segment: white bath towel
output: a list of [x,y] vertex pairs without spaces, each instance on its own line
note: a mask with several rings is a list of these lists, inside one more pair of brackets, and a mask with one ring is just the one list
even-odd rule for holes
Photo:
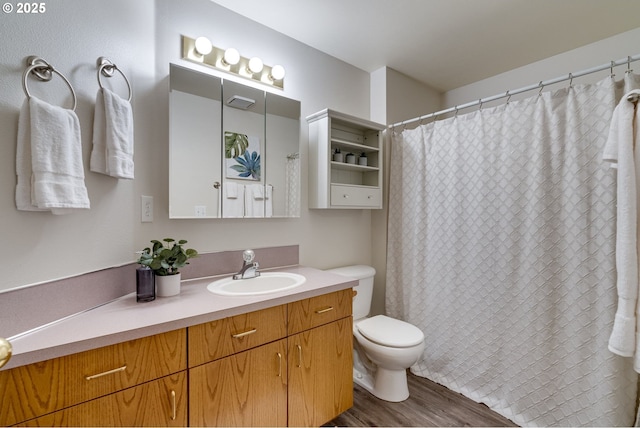
[[[637,206],[640,174],[638,170],[640,166],[640,150],[634,150],[634,143],[640,142],[638,131],[639,127],[638,119],[634,113],[634,105],[627,100],[628,93],[620,102],[614,111],[608,138],[602,158],[611,162],[617,169],[616,259],[618,305],[608,347],[611,352],[626,357],[634,357],[634,369],[640,373],[640,342],[636,337],[639,332],[637,313],[639,287],[638,278],[638,211]],[[640,93],[637,89],[634,93]]]
[[101,88],[96,95],[93,132],[93,145],[90,162],[91,171],[109,175],[116,178],[134,179],[134,125],[131,104],[126,100],[106,88]]
[[223,190],[222,207],[223,217],[228,218],[236,218],[244,216],[245,208],[245,188],[243,185],[232,182],[225,182],[223,185]]
[[84,180],[80,127],[78,118],[74,111],[51,105],[32,96],[23,103],[19,118],[16,157],[17,184],[16,189],[16,205],[19,210],[30,211],[51,211],[55,214],[64,214],[76,209],[89,209],[90,204]]
[[245,217],[272,217],[272,186],[270,185],[264,186],[260,184],[246,185],[247,189],[245,199]]

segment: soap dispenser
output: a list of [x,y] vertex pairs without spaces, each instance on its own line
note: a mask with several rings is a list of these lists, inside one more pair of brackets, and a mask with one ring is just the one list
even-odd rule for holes
[[137,302],[147,302],[155,300],[156,296],[155,289],[155,276],[154,272],[149,266],[142,265],[136,269],[136,296]]

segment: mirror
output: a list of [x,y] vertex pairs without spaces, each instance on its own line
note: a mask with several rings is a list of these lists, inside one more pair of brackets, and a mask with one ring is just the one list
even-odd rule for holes
[[222,96],[221,79],[213,76],[199,73],[177,66],[171,65],[170,74],[170,97],[169,192],[169,210],[170,218],[219,217],[220,208],[221,159],[221,134]]
[[300,171],[299,160],[300,102],[170,63],[170,80],[169,208],[170,218],[245,218],[268,217],[300,217]]

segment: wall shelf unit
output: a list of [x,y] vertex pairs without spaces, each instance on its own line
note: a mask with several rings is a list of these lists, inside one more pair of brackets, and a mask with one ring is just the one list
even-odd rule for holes
[[[326,109],[306,117],[309,127],[309,208],[324,209],[328,208],[349,209],[382,209],[382,184],[383,174],[382,131],[386,129],[384,125],[331,110]],[[355,163],[349,163],[332,160],[332,156],[338,148],[344,159],[349,152],[355,155]],[[366,156],[367,165],[358,165],[358,158],[362,153]]]

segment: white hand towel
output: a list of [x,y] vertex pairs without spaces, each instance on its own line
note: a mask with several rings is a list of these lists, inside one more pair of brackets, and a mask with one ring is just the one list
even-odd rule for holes
[[71,209],[89,209],[90,205],[87,190],[84,183],[84,172],[79,121],[74,111],[48,104],[32,96],[22,107],[20,116],[16,157],[16,166],[18,181],[16,188],[16,204],[19,210],[50,210],[55,214],[69,213]]
[[272,217],[273,215],[273,200],[272,196],[273,186],[269,184],[265,186],[265,191],[264,189],[266,199],[265,200],[265,217]]
[[[616,260],[618,305],[608,347],[611,352],[626,357],[635,356],[635,370],[640,372],[640,354],[637,349],[636,331],[640,331],[636,314],[638,302],[638,227],[637,191],[640,187],[638,181],[640,175],[636,169],[640,166],[638,154],[634,153],[634,141],[638,142],[638,120],[634,113],[634,105],[627,101],[628,94],[620,101],[613,114],[608,138],[602,158],[611,162],[617,169]],[[636,132],[634,136],[634,120]]]
[[254,218],[270,217],[273,215],[272,202],[272,186],[270,185],[264,186],[260,184],[253,184],[251,185],[247,185],[245,200],[245,217],[256,217]]
[[241,186],[236,183],[232,182],[225,182],[223,186],[224,188],[224,194],[225,198],[230,199],[237,199],[238,195],[238,188]]
[[255,200],[263,200],[265,196],[264,186],[260,185],[251,185],[252,193]]
[[102,173],[117,178],[134,179],[134,125],[131,104],[126,100],[106,88],[102,88],[97,93],[94,117],[93,144],[90,163],[91,171]]
[[222,203],[223,218],[240,218],[244,216],[245,210],[245,187],[236,183],[230,182],[223,183],[224,195]]
[[32,204],[32,184],[31,139],[31,121],[30,114],[29,99],[25,99],[20,112],[18,124],[17,144],[16,149],[16,167],[17,181],[15,197],[17,209],[23,211],[49,211],[48,209],[42,208],[38,208],[36,204]]

